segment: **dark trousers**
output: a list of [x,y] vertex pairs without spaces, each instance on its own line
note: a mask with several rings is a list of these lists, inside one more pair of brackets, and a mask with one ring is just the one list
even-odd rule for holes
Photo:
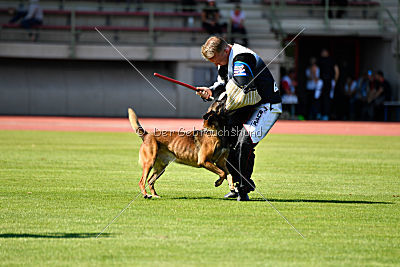
[[25,19],[21,21],[21,27],[27,29],[29,29],[33,27],[42,25],[42,21],[34,18],[30,18],[32,19]]
[[27,11],[17,11],[15,14],[9,21],[10,24],[14,23],[25,17],[27,15]]
[[321,106],[320,110],[322,115],[325,116],[329,116],[330,110],[330,104],[331,100],[330,97],[330,93],[332,86],[332,81],[329,79],[325,80],[323,80],[323,86],[320,98],[320,102]]
[[253,171],[255,155],[254,153],[254,149],[257,144],[253,144],[252,140],[243,125],[252,113],[252,109],[248,109],[233,115],[228,124],[228,128],[231,133],[229,137],[230,151],[227,161],[227,168],[232,176],[233,182],[240,192],[244,192],[247,193],[254,190],[255,184],[251,177]]
[[316,105],[315,94],[315,90],[306,90],[305,103],[305,115],[307,119],[312,120],[316,118],[317,109]]

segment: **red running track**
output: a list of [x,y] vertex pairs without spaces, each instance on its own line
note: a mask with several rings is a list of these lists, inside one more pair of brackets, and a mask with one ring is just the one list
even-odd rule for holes
[[[104,132],[131,132],[132,130],[127,118],[102,118],[52,117],[8,116],[0,116],[0,130],[31,130],[54,131],[81,131]],[[270,133],[279,134],[320,134],[343,135],[359,135],[382,136],[400,136],[400,123],[368,122],[314,121],[293,121],[279,120],[272,129]],[[151,132],[156,128],[162,130],[190,130],[202,128],[202,119],[176,119],[154,118],[141,118],[140,122],[144,128]]]

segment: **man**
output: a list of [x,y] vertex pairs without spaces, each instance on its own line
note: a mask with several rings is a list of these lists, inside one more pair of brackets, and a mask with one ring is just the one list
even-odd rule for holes
[[205,87],[198,87],[198,95],[205,99],[226,95],[225,111],[228,117],[228,126],[236,130],[236,136],[230,139],[231,151],[227,160],[227,166],[233,178],[233,182],[235,183],[236,191],[228,193],[225,197],[237,197],[237,201],[247,201],[249,192],[255,189],[254,183],[251,179],[254,163],[254,149],[258,142],[263,139],[274,124],[282,112],[282,107],[280,93],[278,88],[270,72],[261,58],[253,51],[238,44],[230,45],[222,38],[213,36],[209,38],[201,48],[202,56],[207,60],[215,64],[218,68],[218,78],[214,85],[209,88]]
[[30,2],[27,14],[21,22],[21,27],[26,28],[24,29],[29,29],[33,27],[38,26],[43,24],[43,10],[40,5],[39,6],[38,0],[30,0]]
[[368,99],[368,103],[370,106],[371,112],[370,110],[371,118],[371,119],[378,120],[383,120],[384,109],[383,105],[384,101],[390,101],[391,99],[391,89],[390,85],[386,79],[385,80],[384,75],[382,71],[378,71],[375,75],[375,88],[369,91]]
[[207,5],[202,11],[201,17],[202,21],[202,26],[205,31],[209,34],[222,34],[224,25],[219,23],[220,16],[220,12],[216,4],[215,0],[207,0]]
[[[333,87],[333,80],[335,85],[339,78],[339,70],[338,66],[334,61],[329,55],[329,51],[324,48],[321,52],[321,57],[318,63],[320,70],[320,77],[323,81],[323,85],[321,94],[320,99],[320,105],[319,114],[317,115],[318,119],[329,120],[330,107],[331,97]],[[322,118],[321,116],[322,113]]]

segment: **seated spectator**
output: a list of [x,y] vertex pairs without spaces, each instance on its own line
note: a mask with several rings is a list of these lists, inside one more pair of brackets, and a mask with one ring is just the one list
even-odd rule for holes
[[355,106],[356,102],[357,86],[357,82],[350,76],[348,76],[345,83],[344,88],[344,93],[346,101],[346,105],[345,110],[346,108],[346,113],[345,117],[351,120],[355,120]]
[[30,2],[27,14],[21,22],[21,27],[28,29],[33,28],[31,27],[42,25],[43,21],[43,11],[39,4],[38,5],[38,0],[30,0]]
[[295,72],[292,68],[287,75],[283,76],[281,83],[282,93],[282,104],[286,104],[291,105],[291,115],[294,116],[294,105],[299,103],[298,102],[298,98],[296,94],[296,90],[297,82],[295,79]]
[[214,0],[207,0],[207,5],[202,11],[201,20],[202,18],[202,26],[208,34],[212,35],[215,34],[222,34],[224,26],[224,25],[219,23],[220,15],[219,9],[218,8]]
[[[238,3],[230,14],[231,26],[231,31],[233,35],[238,34],[238,33],[242,35],[243,35],[242,41],[243,41],[242,45],[246,47],[248,46],[248,40],[246,36],[247,32],[244,26],[245,13],[241,9],[240,5]],[[235,37],[232,38],[232,43],[236,42],[235,41]]]

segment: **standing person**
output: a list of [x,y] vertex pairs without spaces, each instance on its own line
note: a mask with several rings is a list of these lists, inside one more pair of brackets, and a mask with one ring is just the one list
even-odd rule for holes
[[218,8],[214,0],[207,0],[207,5],[202,11],[201,17],[202,21],[202,26],[208,34],[212,35],[213,34],[222,34],[223,28],[223,24],[222,26],[219,22],[220,17],[220,13]]
[[319,60],[318,65],[320,69],[320,76],[322,80],[323,84],[320,99],[321,104],[320,109],[320,114],[322,120],[329,120],[330,107],[331,97],[331,91],[333,91],[333,85],[338,81],[339,75],[339,70],[338,66],[330,56],[328,50],[324,48],[321,52],[321,56]]
[[210,95],[216,97],[225,95],[226,99],[225,108],[228,119],[228,127],[236,127],[237,135],[230,139],[231,150],[227,162],[227,166],[231,174],[237,190],[229,193],[224,197],[237,197],[237,201],[244,201],[248,200],[248,193],[254,190],[255,185],[251,177],[253,170],[255,154],[254,149],[258,143],[265,137],[282,112],[282,108],[280,92],[272,75],[261,58],[256,53],[249,49],[238,44],[229,44],[222,38],[213,36],[209,38],[201,48],[202,56],[207,60],[215,64],[218,68],[218,79],[211,88],[205,87],[198,87],[198,95],[205,99],[209,99]]
[[[355,108],[356,120],[364,120],[366,116],[364,114],[366,109],[367,99],[369,88],[369,84],[368,73],[364,72],[357,82],[356,97]],[[370,72],[372,71],[367,71]]]
[[316,63],[317,61],[315,57],[311,57],[313,58],[310,58],[310,65],[306,70],[307,83],[306,86],[306,115],[308,119],[315,119],[315,118],[317,111],[317,101],[320,95],[320,94],[323,84],[322,80],[320,78],[320,70]]
[[296,76],[294,69],[290,69],[288,73],[288,74],[283,76],[281,81],[282,97],[282,104],[285,105],[289,105],[290,107],[290,111],[292,118],[295,114],[295,104],[298,104],[298,98],[296,94],[296,92],[297,82],[295,78]]
[[368,72],[368,81],[367,86],[368,84],[367,93],[367,97],[366,102],[364,106],[363,115],[363,119],[366,120],[372,120],[374,119],[374,115],[373,98],[374,94],[375,96],[376,89],[376,85],[377,83],[374,76],[373,72],[370,69]]
[[[241,9],[240,4],[235,5],[235,9],[231,11],[230,15],[231,25],[231,31],[233,35],[237,34],[238,33],[242,35],[243,36],[242,41],[243,41],[242,45],[246,47],[248,46],[248,40],[246,36],[247,32],[244,26],[245,13]],[[235,38],[233,36],[232,41],[233,44],[235,42]]]
[[346,82],[344,87],[344,91],[346,102],[345,111],[345,117],[346,119],[355,120],[356,116],[356,106],[355,108],[357,97],[357,82],[350,76],[346,77]]

